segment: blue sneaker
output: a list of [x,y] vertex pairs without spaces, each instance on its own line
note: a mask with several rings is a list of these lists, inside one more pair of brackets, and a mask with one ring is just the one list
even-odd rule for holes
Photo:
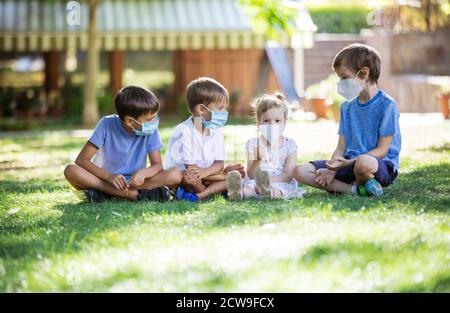
[[373,178],[369,180],[363,185],[358,186],[357,190],[359,195],[364,196],[370,196],[379,197],[383,195],[383,189],[379,182],[375,179]]
[[199,200],[197,195],[193,193],[188,192],[181,186],[180,185],[176,191],[175,196],[176,201],[177,200],[183,200],[192,202],[196,202]]

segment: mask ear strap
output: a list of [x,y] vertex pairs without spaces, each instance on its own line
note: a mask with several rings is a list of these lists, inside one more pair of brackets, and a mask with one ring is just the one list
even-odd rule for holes
[[131,120],[135,122],[141,126],[142,126],[142,124],[133,118],[130,117]]
[[207,111],[211,112],[213,111],[209,109],[206,105],[202,104],[201,104]]
[[[130,119],[140,125],[142,129],[142,124],[136,120],[132,118],[130,118]],[[132,122],[130,126],[133,130],[136,130],[132,124]]]

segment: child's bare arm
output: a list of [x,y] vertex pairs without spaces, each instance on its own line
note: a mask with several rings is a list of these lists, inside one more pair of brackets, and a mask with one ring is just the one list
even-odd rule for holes
[[366,153],[368,154],[376,157],[381,158],[385,157],[388,152],[393,139],[393,136],[388,136],[384,137],[379,137],[378,142],[378,144],[376,148]]
[[224,168],[224,161],[215,161],[211,166],[211,167],[203,169],[206,172],[204,177],[208,177],[209,176],[218,174],[222,173],[222,172]]
[[204,178],[204,180],[209,182],[222,181],[226,180],[226,177],[227,175],[223,173],[218,173],[220,174],[211,175]]
[[346,159],[343,157],[345,152],[345,137],[341,135],[340,134],[338,144],[335,150],[332,155],[331,159],[326,161],[327,168],[332,171],[335,171],[340,168],[352,165],[354,163],[355,159]]
[[338,156],[343,156],[345,151],[345,137],[341,135],[339,137],[338,144],[335,150],[332,155],[331,160]]
[[150,162],[150,166],[139,170],[134,173],[129,183],[129,188],[134,188],[142,185],[145,181],[145,179],[150,178],[154,176],[160,172],[163,168],[162,163],[161,154],[159,150],[151,152],[148,155]]
[[231,164],[226,166],[221,173],[208,176],[204,178],[204,180],[209,182],[222,181],[226,180],[227,175],[230,171],[237,170],[241,174],[241,178],[245,176],[245,168],[239,163],[235,163],[237,164]]
[[191,177],[192,182],[195,183],[209,176],[216,175],[220,174],[223,170],[224,166],[224,161],[214,161],[214,162],[210,167],[206,168],[200,168],[196,165],[186,165],[186,171],[188,176]]
[[250,152],[251,151],[247,151],[247,174],[250,179],[255,179],[256,172],[259,168],[260,166],[261,160],[259,152],[258,145],[255,145],[253,148],[254,151]]
[[[379,138],[377,147],[370,151],[366,153],[376,157],[382,158],[386,155],[393,140],[393,136],[388,136],[384,137]],[[342,151],[341,155],[333,155],[333,158],[329,161],[327,161],[327,165],[328,169],[332,170],[336,170],[340,168],[352,165],[356,160],[357,158],[350,159],[346,159],[342,156],[343,152]],[[345,140],[344,143],[345,148]],[[338,147],[339,149],[339,144]]]
[[289,182],[292,180],[293,176],[294,169],[296,165],[297,153],[298,152],[295,152],[288,155],[283,173],[275,176],[271,177],[271,183],[280,182]]
[[93,143],[87,142],[82,149],[77,157],[75,161],[76,164],[85,169],[97,177],[111,184],[119,190],[127,191],[126,180],[123,175],[115,175],[101,168],[96,165],[91,161],[98,149]]

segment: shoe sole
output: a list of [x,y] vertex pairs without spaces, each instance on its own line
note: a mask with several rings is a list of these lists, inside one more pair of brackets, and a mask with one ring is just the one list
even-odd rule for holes
[[232,171],[227,174],[226,183],[227,191],[229,200],[242,200],[242,178],[239,172],[237,171]]
[[256,178],[256,186],[258,187],[259,191],[259,198],[262,199],[271,199],[271,188],[270,177],[269,172],[265,171],[258,171],[257,170],[255,180]]

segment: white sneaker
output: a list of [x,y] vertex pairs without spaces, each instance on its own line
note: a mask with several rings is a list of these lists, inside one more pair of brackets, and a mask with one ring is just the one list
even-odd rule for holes
[[228,198],[231,200],[242,200],[243,198],[242,185],[242,178],[240,173],[236,170],[232,171],[227,174],[226,183]]
[[271,199],[272,197],[272,192],[269,172],[265,171],[256,171],[256,178],[255,176],[256,184],[257,188],[258,186],[259,192],[259,198],[262,199]]

